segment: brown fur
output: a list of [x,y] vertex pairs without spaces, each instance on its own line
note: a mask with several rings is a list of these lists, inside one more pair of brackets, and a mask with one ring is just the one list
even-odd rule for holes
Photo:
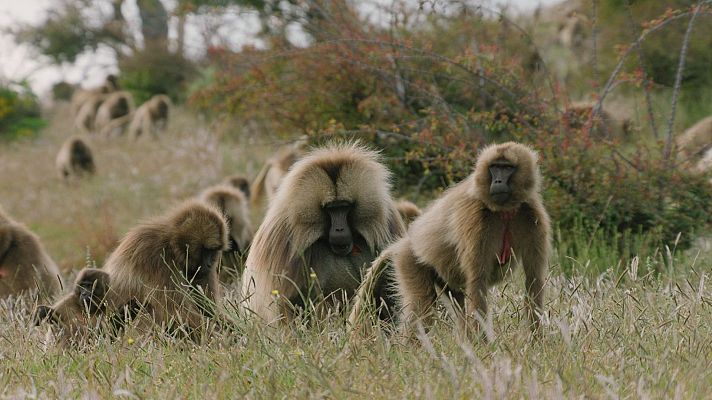
[[119,91],[107,94],[105,99],[99,107],[96,113],[94,128],[97,131],[105,131],[104,128],[109,125],[112,121],[129,115],[133,112],[134,108],[133,98],[129,92],[123,91]]
[[[221,296],[216,267],[220,260],[220,255],[228,246],[227,226],[219,211],[201,202],[191,201],[173,210],[167,214],[144,223],[129,231],[107,260],[102,270],[93,270],[87,277],[81,275],[76,289],[51,307],[44,307],[39,319],[49,316],[63,327],[66,336],[83,330],[76,326],[85,323],[86,317],[79,314],[95,314],[115,317],[138,307],[150,313],[156,323],[171,328],[184,325],[191,332],[201,326],[205,316],[212,313],[211,309]],[[82,288],[92,288],[94,293],[81,298]]]
[[96,171],[96,169],[91,149],[83,139],[77,136],[72,136],[62,146],[56,158],[56,165],[61,179],[80,178],[84,176],[93,175]]
[[579,13],[571,12],[559,26],[558,39],[560,44],[565,47],[574,51],[583,49],[586,39],[586,30],[587,18]]
[[686,130],[683,134],[677,136],[675,140],[678,152],[678,159],[684,164],[690,163],[695,164],[700,160],[708,149],[712,148],[712,115],[701,120],[691,127]]
[[91,96],[81,103],[81,105],[75,117],[75,126],[81,133],[88,134],[93,133],[96,125],[95,123],[98,110],[105,100],[107,95],[99,93]]
[[17,295],[38,289],[41,297],[46,298],[52,297],[60,291],[61,281],[59,269],[47,253],[37,236],[25,227],[12,219],[0,208],[0,298],[5,298],[13,295]]
[[[599,139],[612,138],[624,139],[629,136],[631,128],[631,121],[625,118],[620,120],[615,117],[607,110],[601,109],[596,117],[592,122],[590,133],[592,137]],[[595,106],[595,102],[582,101],[584,102],[575,102],[570,105],[564,113],[564,122],[569,128],[576,129],[582,129],[588,122]]]
[[[409,329],[415,321],[429,322],[432,308],[441,290],[446,289],[458,300],[463,299],[467,318],[460,320],[468,327],[477,313],[484,318],[487,311],[486,296],[488,288],[503,279],[517,263],[522,265],[526,276],[527,308],[533,327],[538,327],[543,300],[543,288],[550,248],[550,223],[540,195],[540,179],[536,153],[521,144],[509,142],[485,148],[478,158],[474,172],[462,182],[451,188],[428,208],[410,227],[406,236],[385,251],[383,256],[374,262],[371,270],[383,269],[382,265],[389,259],[393,262],[402,303],[405,328]],[[518,168],[510,180],[513,193],[509,201],[503,205],[496,204],[489,194],[490,180],[489,165],[498,159],[506,159]],[[503,249],[503,237],[505,230],[504,213],[516,213],[509,224],[512,235],[511,249],[513,254],[510,262],[500,266],[498,256]],[[353,324],[359,324],[365,303],[361,300],[365,295],[360,293],[350,319]],[[364,286],[367,290],[369,282],[368,277]]]
[[159,131],[165,129],[167,124],[171,107],[171,102],[169,97],[165,95],[155,95],[139,107],[134,114],[129,127],[129,137],[133,139],[137,139],[144,134],[151,134],[155,136]]
[[224,183],[229,185],[239,190],[244,194],[247,199],[250,199],[251,195],[250,190],[250,183],[248,179],[242,175],[237,174],[227,177],[224,181]]
[[288,145],[280,148],[274,156],[267,161],[253,183],[251,189],[251,199],[253,203],[258,204],[266,195],[268,204],[272,202],[283,179],[288,172],[290,168],[303,154],[305,142],[300,140],[294,144]]
[[254,234],[248,208],[248,201],[244,194],[239,190],[227,185],[219,185],[208,189],[202,193],[201,199],[219,210],[224,216],[227,223],[230,243],[230,247],[227,251],[223,253],[222,262],[222,267],[219,275],[223,282],[229,281],[233,278],[239,276],[242,272],[242,258],[246,253]]
[[422,214],[421,210],[418,206],[411,202],[406,200],[401,200],[396,203],[396,207],[401,216],[402,219],[406,226],[408,226],[418,217]]
[[[269,323],[283,317],[291,318],[288,301],[307,293],[310,278],[314,279],[319,289],[317,295],[351,296],[359,284],[364,263],[370,263],[374,255],[402,234],[404,227],[390,195],[389,172],[380,162],[377,154],[356,144],[331,145],[315,150],[296,163],[284,179],[283,184],[270,206],[264,221],[257,231],[247,259],[242,291],[248,308]],[[335,256],[322,241],[330,226],[322,206],[334,200],[345,200],[353,203],[355,208],[350,213],[350,225],[354,233],[354,245],[359,244],[358,251],[345,256]],[[310,271],[314,271],[317,277],[308,277]]]
[[119,90],[117,79],[114,75],[108,75],[104,83],[99,87],[91,89],[79,89],[75,90],[70,101],[70,109],[73,116],[75,117],[85,102],[93,97],[105,95]]

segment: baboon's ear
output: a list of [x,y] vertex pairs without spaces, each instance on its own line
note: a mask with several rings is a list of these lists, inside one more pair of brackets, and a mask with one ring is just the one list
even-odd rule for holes
[[105,306],[104,302],[106,294],[109,288],[110,278],[106,272],[98,269],[90,268],[86,268],[80,272],[76,280],[75,292],[79,299],[80,304],[91,314],[103,310]]
[[49,306],[44,305],[40,305],[37,309],[34,316],[34,322],[35,326],[38,326],[44,322],[51,320],[54,310]]

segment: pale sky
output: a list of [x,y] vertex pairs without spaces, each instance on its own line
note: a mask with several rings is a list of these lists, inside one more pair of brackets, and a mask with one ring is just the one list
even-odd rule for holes
[[[44,19],[46,10],[53,4],[62,0],[0,0],[0,80],[15,80],[28,79],[34,91],[40,94],[47,93],[54,83],[64,79],[72,83],[79,83],[86,87],[92,86],[101,82],[107,74],[116,70],[112,50],[100,49],[97,54],[85,55],[79,58],[75,65],[49,66],[28,47],[15,44],[10,36],[3,31],[20,23],[35,23]],[[246,44],[260,45],[254,37],[260,27],[255,14],[233,8],[227,13],[220,16],[204,16],[188,19],[185,46],[189,56],[199,57],[204,51],[205,45],[204,33],[217,29],[217,34],[210,35],[213,41],[237,50]],[[492,2],[509,4],[516,10],[524,11],[532,10],[541,4],[546,5],[557,3],[562,0],[489,0]],[[123,10],[124,14],[129,22],[138,20],[138,12],[134,1],[126,1]],[[161,0],[170,11],[175,5],[175,0]],[[175,21],[171,21],[169,36],[175,38]],[[295,32],[293,36],[299,41],[300,32]],[[388,3],[388,0],[376,0],[380,3]]]

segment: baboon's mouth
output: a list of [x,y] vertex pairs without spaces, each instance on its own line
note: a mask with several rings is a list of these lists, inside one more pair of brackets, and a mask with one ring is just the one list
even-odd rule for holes
[[499,192],[491,193],[491,196],[493,199],[497,204],[501,204],[505,203],[509,200],[511,196],[511,192],[505,191],[501,191],[503,192]]
[[349,244],[339,245],[331,244],[331,249],[336,255],[343,256],[350,254],[353,248],[353,244]]

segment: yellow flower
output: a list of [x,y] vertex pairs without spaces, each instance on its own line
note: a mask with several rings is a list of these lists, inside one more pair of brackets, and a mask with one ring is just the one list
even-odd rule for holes
[[279,291],[276,289],[275,289],[271,291],[272,295],[276,296],[279,295]]
[[315,272],[311,272],[310,274],[310,278],[315,279],[317,276]]
[[135,342],[134,339],[129,337],[127,340],[127,342],[130,346],[131,345]]

